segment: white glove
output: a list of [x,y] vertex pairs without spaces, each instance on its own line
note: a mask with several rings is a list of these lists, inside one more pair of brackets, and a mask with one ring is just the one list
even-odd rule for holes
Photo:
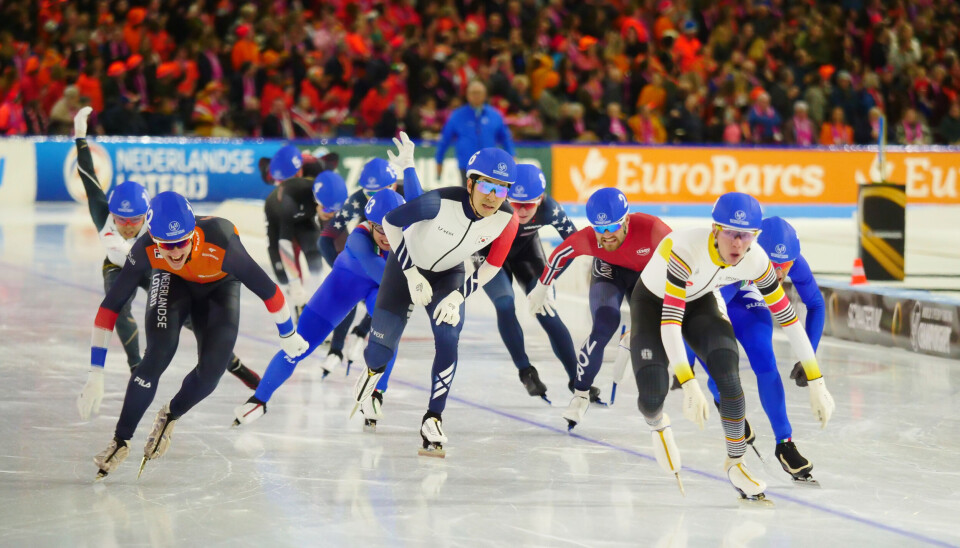
[[103,381],[103,367],[91,366],[87,380],[77,400],[77,406],[81,419],[86,420],[93,414],[98,413],[102,400],[104,392]]
[[395,154],[391,151],[387,152],[389,162],[399,168],[401,173],[407,168],[415,167],[414,158],[414,154],[415,146],[406,133],[402,131],[399,134],[399,139],[393,137],[393,142],[399,151]]
[[286,337],[281,336],[281,348],[288,357],[295,358],[301,355],[308,350],[309,346],[306,340],[297,332],[294,332]]
[[460,321],[459,307],[463,304],[464,298],[459,289],[451,292],[439,302],[434,311],[433,317],[436,321],[435,324],[439,326],[443,321],[451,325],[456,326]]
[[299,318],[309,298],[300,280],[294,280],[287,286],[290,302],[293,306],[294,310],[295,321],[299,322]]
[[613,374],[613,382],[618,384],[622,381],[627,363],[629,363],[631,358],[630,351],[630,330],[626,330],[624,334],[621,337],[618,345],[617,354],[612,372]]
[[551,288],[538,281],[534,289],[527,295],[529,303],[529,309],[532,315],[543,315],[556,316],[555,303],[553,296],[553,292]]
[[702,430],[706,421],[709,417],[709,406],[699,385],[695,378],[687,381],[681,385],[683,392],[683,401],[682,408],[685,418],[695,423]]
[[366,338],[351,333],[348,337],[344,346],[345,349],[344,356],[348,361],[355,362],[360,362],[363,358],[363,354],[366,344]]
[[404,271],[406,278],[412,303],[419,306],[426,306],[431,302],[433,294],[432,287],[430,283],[419,271],[417,267],[413,267]]
[[86,138],[87,132],[87,120],[93,109],[92,107],[88,106],[80,109],[74,117],[74,127],[75,131],[74,136],[75,139]]
[[821,377],[814,380],[808,381],[810,402],[813,413],[815,417],[821,424],[821,429],[825,428],[835,408],[835,403],[831,395],[826,388],[824,379]]

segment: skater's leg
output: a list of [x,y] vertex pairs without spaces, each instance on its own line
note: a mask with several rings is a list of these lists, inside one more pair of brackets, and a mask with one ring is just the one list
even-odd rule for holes
[[574,383],[575,390],[588,392],[601,366],[605,347],[619,327],[621,318],[620,306],[626,293],[629,289],[623,279],[617,275],[617,268],[595,258],[589,296],[589,300],[593,323],[592,330],[580,349],[577,356],[578,362],[577,373]]
[[329,352],[331,354],[335,354],[342,358],[345,341],[356,315],[356,309],[354,306],[347,314],[341,322],[334,329]]
[[[140,362],[139,333],[137,323],[130,309],[136,295],[132,295],[119,311],[115,326],[115,330],[127,357],[128,365],[132,371]],[[105,266],[103,270],[104,286],[105,292],[109,292],[119,275],[121,269],[114,267]]]
[[509,353],[514,364],[518,370],[528,368],[530,363],[524,347],[523,333],[516,314],[514,299],[514,293],[511,278],[503,268],[482,288],[494,305],[496,311],[498,331]]
[[154,271],[153,278],[144,325],[147,343],[146,352],[134,375],[129,380],[115,434],[120,440],[131,440],[138,424],[155,396],[160,377],[170,363],[178,346],[181,327],[185,319],[190,314],[191,298],[186,283],[182,279],[164,271]]
[[311,221],[297,223],[294,228],[296,240],[307,263],[309,272],[315,276],[321,272],[324,261],[319,249],[318,241],[320,236],[320,231],[314,223]]
[[413,307],[405,277],[394,255],[390,254],[387,259],[386,265],[372,314],[371,333],[369,341],[364,351],[364,357],[367,367],[374,372],[383,372],[387,364],[395,354],[408,319]]
[[[459,309],[460,322],[455,326],[442,322],[438,325],[432,320],[431,324],[435,341],[435,355],[432,368],[431,379],[431,392],[428,411],[438,417],[443,412],[447,398],[450,392],[457,365],[459,337],[465,317],[465,307],[462,302]],[[432,319],[435,306],[452,291],[456,291],[462,286],[464,279],[464,273],[462,269],[448,271],[437,277],[430,279],[433,290],[433,300],[426,308],[428,316]]]
[[648,424],[654,429],[660,425],[662,417],[663,403],[669,388],[668,359],[662,342],[660,330],[661,326],[662,302],[643,291],[639,282],[631,297],[631,328],[630,337],[631,359],[638,391],[638,407]]
[[[561,363],[567,375],[569,381],[573,381],[576,375],[577,367],[577,355],[571,335],[559,315],[551,316],[547,314],[539,315],[535,317],[548,336],[554,354]],[[528,295],[536,285],[537,277],[532,277],[526,284],[525,291]],[[537,272],[537,276],[542,272],[542,268]]]
[[[375,390],[382,392],[387,390],[390,376],[396,360],[396,351],[387,363],[384,373],[379,380]],[[369,288],[365,301],[366,310],[374,310],[379,291],[379,286]],[[360,325],[366,322],[369,330],[369,323],[366,321],[372,317],[368,314]]]

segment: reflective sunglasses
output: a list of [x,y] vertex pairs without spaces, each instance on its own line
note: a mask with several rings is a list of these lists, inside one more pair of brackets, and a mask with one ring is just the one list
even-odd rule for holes
[[488,180],[477,180],[476,183],[478,192],[485,195],[494,192],[497,198],[506,198],[509,190],[507,186],[500,185]]
[[114,214],[114,221],[117,226],[134,226],[143,222],[144,218],[144,215],[137,216],[133,217],[121,217]]
[[759,234],[760,230],[741,230],[721,227],[720,234],[726,238],[732,240],[739,238],[744,242],[747,243],[753,242]]
[[161,241],[154,239],[154,241],[160,249],[171,251],[171,250],[180,249],[186,247],[191,241],[193,236],[192,234],[187,238],[181,240],[173,242],[167,242]]
[[539,205],[539,201],[535,202],[512,202],[511,200],[510,204],[513,209],[518,210],[532,210],[536,209]]

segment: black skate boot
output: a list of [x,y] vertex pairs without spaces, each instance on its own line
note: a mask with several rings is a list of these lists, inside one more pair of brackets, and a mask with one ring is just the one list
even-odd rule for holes
[[538,372],[534,366],[531,365],[519,371],[519,378],[530,396],[539,396],[550,405],[551,402],[546,396],[547,387],[542,382],[539,377]]
[[778,443],[775,450],[775,454],[785,472],[791,475],[794,483],[803,485],[819,487],[819,483],[814,479],[810,473],[813,467],[811,463],[804,457],[799,452],[793,441],[787,441]]
[[[591,386],[589,389],[589,402],[604,406],[607,406],[608,404],[600,399],[601,392],[599,388],[595,386]],[[568,389],[571,393],[575,393],[574,385],[574,381],[572,380],[568,382]]]
[[233,375],[246,385],[250,390],[256,390],[262,377],[254,371],[248,368],[240,361],[238,357],[234,356],[227,369]]

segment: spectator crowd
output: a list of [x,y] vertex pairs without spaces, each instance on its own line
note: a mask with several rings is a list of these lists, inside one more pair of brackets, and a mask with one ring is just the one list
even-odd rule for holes
[[332,1],[148,0],[36,0],[0,3],[0,130],[5,135],[70,134],[73,114],[85,104],[94,107],[96,132],[109,135],[180,135],[303,138],[346,136],[389,138],[404,130],[414,138],[437,139],[452,111],[466,104],[468,85],[481,81],[489,106],[499,112],[516,141],[834,145],[876,143],[884,116],[888,142],[904,144],[960,143],[960,3],[955,0],[389,0]]

